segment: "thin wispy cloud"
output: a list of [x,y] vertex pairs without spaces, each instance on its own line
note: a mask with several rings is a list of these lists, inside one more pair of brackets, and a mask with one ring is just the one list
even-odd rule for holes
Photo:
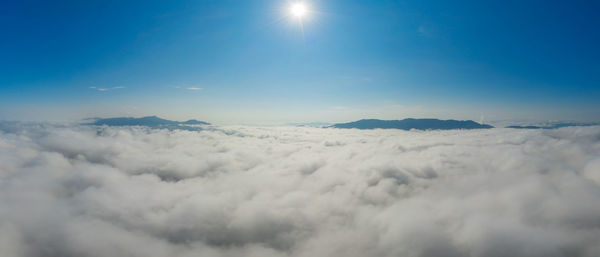
[[204,90],[204,88],[195,86],[188,86],[184,85],[182,86],[170,86],[173,88],[178,89],[182,89],[194,91],[199,91]]
[[427,23],[428,24],[423,24],[418,27],[417,31],[419,35],[419,36],[429,38],[435,38],[437,34],[436,28],[435,28],[433,24]]
[[104,91],[108,91],[120,89],[124,89],[126,87],[120,86],[113,87],[107,88],[105,88],[92,86],[88,88],[90,88],[91,89],[104,92]]

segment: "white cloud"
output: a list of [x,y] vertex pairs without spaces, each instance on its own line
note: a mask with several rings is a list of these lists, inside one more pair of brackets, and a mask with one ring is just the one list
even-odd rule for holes
[[188,90],[197,91],[204,90],[204,88],[193,86],[188,86],[184,85],[182,86],[172,86],[172,88],[179,89],[184,89]]
[[7,256],[468,256],[600,256],[600,183],[598,173],[600,154],[600,127],[541,130],[417,131],[375,130],[369,131],[284,127],[229,127],[196,132],[122,128],[69,127],[0,123],[0,246]]
[[99,91],[107,91],[119,89],[123,89],[126,87],[120,86],[113,87],[107,88],[103,88],[92,86],[88,88],[93,89]]

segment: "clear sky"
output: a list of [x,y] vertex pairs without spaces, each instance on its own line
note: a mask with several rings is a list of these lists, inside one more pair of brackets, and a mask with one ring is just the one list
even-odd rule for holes
[[333,122],[367,118],[398,119],[409,117],[421,117],[484,120],[517,119],[600,121],[600,1],[443,1],[305,0],[308,14],[300,18],[290,15],[290,1],[281,0],[129,1],[45,1],[11,0],[0,3],[0,119],[17,120],[70,120],[92,117],[156,115],[174,120],[194,118],[220,124],[243,123],[262,124],[318,121]]

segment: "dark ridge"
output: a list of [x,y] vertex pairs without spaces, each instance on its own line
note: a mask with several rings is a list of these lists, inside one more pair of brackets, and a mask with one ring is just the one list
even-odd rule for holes
[[129,117],[101,118],[94,119],[94,122],[85,124],[85,125],[108,126],[146,126],[152,128],[180,129],[193,130],[199,130],[200,128],[189,126],[190,125],[210,125],[210,123],[196,120],[189,120],[184,122],[174,121],[169,120],[160,118],[156,116],[149,116],[145,117],[137,118]]
[[555,129],[564,127],[581,126],[593,126],[600,125],[600,123],[556,123],[554,124],[550,124],[542,126],[535,126],[531,125],[523,126],[515,125],[511,126],[507,126],[506,128],[519,129]]
[[505,128],[520,129],[543,129],[543,127],[537,126],[521,126],[516,125],[512,126],[508,126]]
[[210,123],[202,121],[197,121],[199,120],[191,119],[193,120],[189,120],[181,123],[181,124],[192,125],[210,125]]
[[486,124],[482,124],[469,120],[462,121],[456,120],[422,119],[417,119],[409,118],[402,120],[389,120],[365,119],[353,122],[335,124],[329,127],[338,128],[346,128],[369,129],[394,129],[409,130],[413,129],[422,130],[441,130],[464,129],[488,129],[494,127]]

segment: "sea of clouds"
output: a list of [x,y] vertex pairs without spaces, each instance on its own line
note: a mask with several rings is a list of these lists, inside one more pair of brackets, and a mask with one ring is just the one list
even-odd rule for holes
[[118,256],[261,256],[315,257],[326,256],[479,256],[483,257],[508,256],[600,256],[600,127],[574,127],[551,130],[514,130],[508,129],[435,131],[353,130],[294,127],[215,127],[200,131],[156,130],[140,127],[61,126],[42,124],[0,123],[0,256],[64,257],[77,256],[113,257]]

